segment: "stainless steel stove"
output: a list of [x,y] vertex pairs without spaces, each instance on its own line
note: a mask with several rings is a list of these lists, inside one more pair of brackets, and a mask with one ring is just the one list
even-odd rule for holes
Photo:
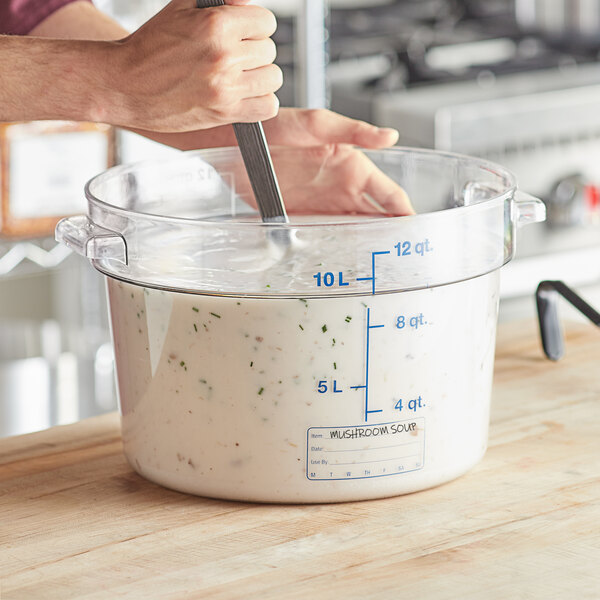
[[600,63],[598,57],[600,42],[571,35],[548,35],[522,27],[517,21],[514,3],[508,0],[463,2],[438,0],[413,1],[407,0],[372,9],[331,10],[329,78],[333,110],[400,130],[400,145],[425,147],[480,156],[501,163],[516,174],[521,188],[544,199],[548,208],[548,223],[533,227],[522,238],[517,258],[503,273],[503,295],[505,308],[511,299],[526,298],[527,314],[533,314],[535,285],[542,279],[566,279],[572,286],[592,286],[588,293],[600,299]]

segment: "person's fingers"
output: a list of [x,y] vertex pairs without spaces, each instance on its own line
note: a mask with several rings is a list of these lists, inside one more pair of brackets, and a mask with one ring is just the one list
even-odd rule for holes
[[361,146],[365,148],[374,149],[385,148],[393,146],[396,144],[399,138],[399,133],[397,130],[390,128],[382,128],[378,127],[367,130],[362,134],[360,136],[361,140],[357,145]]
[[275,94],[268,94],[260,97],[248,98],[240,102],[238,113],[241,115],[235,120],[238,122],[250,122],[263,121],[275,117],[279,109],[279,100]]
[[370,212],[384,212],[391,215],[410,215],[415,213],[408,195],[404,189],[378,169],[372,166],[372,171],[369,173],[362,191],[364,201],[371,205],[374,209]]
[[268,38],[263,40],[248,40],[242,42],[242,52],[240,65],[243,70],[251,70],[256,69],[274,62],[277,54],[276,46],[272,39]]
[[277,65],[271,64],[259,68],[243,72],[240,76],[240,83],[243,87],[245,94],[245,99],[265,96],[276,92],[283,85],[283,73]]
[[371,148],[381,148],[395,144],[398,139],[398,133],[395,129],[381,128],[363,121],[350,118],[328,110],[319,109],[303,111],[297,116],[304,121],[304,125],[320,143],[342,143]]
[[213,10],[222,14],[226,20],[224,21],[223,34],[228,37],[231,36],[239,41],[242,40],[259,40],[271,37],[277,29],[277,23],[275,15],[270,11],[260,6],[252,5],[240,5],[236,6],[231,6],[219,7]]

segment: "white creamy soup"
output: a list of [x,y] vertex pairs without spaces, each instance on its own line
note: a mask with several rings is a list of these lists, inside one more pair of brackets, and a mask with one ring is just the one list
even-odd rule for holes
[[274,502],[331,502],[381,497],[417,491],[453,479],[478,462],[486,450],[498,299],[498,271],[460,283],[428,289],[390,294],[297,299],[228,297],[166,292],[107,278],[117,367],[125,452],[133,468],[147,478],[177,490],[221,498]]

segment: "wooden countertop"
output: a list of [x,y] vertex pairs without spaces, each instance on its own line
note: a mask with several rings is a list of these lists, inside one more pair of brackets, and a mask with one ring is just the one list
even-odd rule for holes
[[543,359],[534,323],[520,323],[499,329],[490,447],[483,461],[467,475],[435,489],[390,499],[341,504],[299,506],[257,505],[200,498],[169,491],[142,479],[130,469],[121,453],[118,416],[113,414],[34,434],[0,440],[0,599],[196,598],[253,600],[323,598],[398,599],[600,599],[600,331],[590,325],[569,325],[566,357],[556,364]]

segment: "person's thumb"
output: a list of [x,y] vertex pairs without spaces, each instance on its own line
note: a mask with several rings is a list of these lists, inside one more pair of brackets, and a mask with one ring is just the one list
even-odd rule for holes
[[306,124],[312,135],[324,144],[333,143],[345,143],[372,149],[388,147],[393,145],[398,141],[399,133],[395,129],[387,128],[381,128],[363,121],[357,120],[326,110],[319,110],[315,111],[305,111],[303,115],[307,122]]

